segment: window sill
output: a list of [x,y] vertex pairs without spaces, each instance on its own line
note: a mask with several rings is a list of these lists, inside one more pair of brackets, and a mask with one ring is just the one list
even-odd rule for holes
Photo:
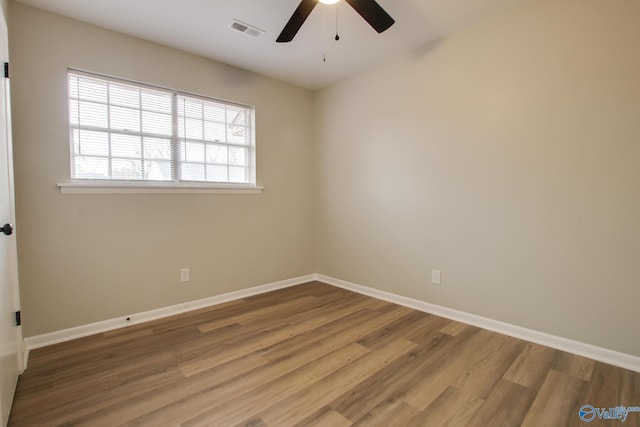
[[260,194],[264,189],[263,187],[237,184],[223,184],[171,183],[162,183],[152,182],[146,183],[117,181],[119,182],[74,182],[58,183],[57,185],[62,193],[69,194],[152,194],[156,193],[163,194],[175,194],[179,193],[196,194]]

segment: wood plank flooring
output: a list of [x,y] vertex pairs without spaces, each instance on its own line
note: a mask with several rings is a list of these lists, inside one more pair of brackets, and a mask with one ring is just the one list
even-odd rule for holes
[[[9,426],[46,426],[69,425],[92,426],[386,426],[582,426],[577,410],[585,403],[597,407],[640,406],[640,374],[357,294],[315,282],[36,350],[30,354],[29,367],[20,377]],[[596,420],[588,425],[640,426],[640,413],[630,413],[625,423]]]

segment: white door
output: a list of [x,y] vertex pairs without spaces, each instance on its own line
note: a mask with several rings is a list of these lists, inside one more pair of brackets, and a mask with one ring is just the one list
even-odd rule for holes
[[10,123],[9,79],[4,78],[4,63],[8,61],[8,46],[7,27],[5,18],[0,8],[0,77],[2,81],[0,85],[0,228],[0,285],[0,426],[6,426],[18,377],[21,367],[22,347],[21,330],[16,325],[15,313],[19,306],[16,239],[15,233],[10,233],[8,224],[15,224],[15,218],[13,184],[13,170]]

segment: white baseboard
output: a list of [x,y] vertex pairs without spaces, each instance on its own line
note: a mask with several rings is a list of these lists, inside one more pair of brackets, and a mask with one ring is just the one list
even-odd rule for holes
[[315,280],[358,293],[421,311],[475,326],[524,340],[585,357],[638,372],[640,372],[640,357],[627,354],[553,335],[498,321],[480,316],[406,297],[319,274],[315,274]]
[[25,338],[24,367],[26,368],[30,350],[120,328],[211,306],[305,283],[316,280],[334,286],[431,314],[454,320],[524,340],[589,358],[634,371],[640,372],[640,357],[627,354],[522,327],[414,299],[398,295],[319,274],[312,274],[286,280],[166,307],[76,327],[31,337]]
[[30,350],[72,340],[132,325],[150,321],[227,302],[273,291],[309,282],[315,280],[315,274],[303,276],[241,290],[206,298],[170,306],[93,323],[31,337],[24,339],[25,347],[24,366],[27,367],[28,354]]

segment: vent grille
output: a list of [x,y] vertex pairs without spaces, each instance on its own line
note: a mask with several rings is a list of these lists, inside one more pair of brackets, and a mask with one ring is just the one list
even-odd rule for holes
[[233,30],[238,31],[246,35],[250,36],[254,38],[258,38],[265,34],[265,31],[256,27],[243,22],[236,19],[230,24],[229,28]]

